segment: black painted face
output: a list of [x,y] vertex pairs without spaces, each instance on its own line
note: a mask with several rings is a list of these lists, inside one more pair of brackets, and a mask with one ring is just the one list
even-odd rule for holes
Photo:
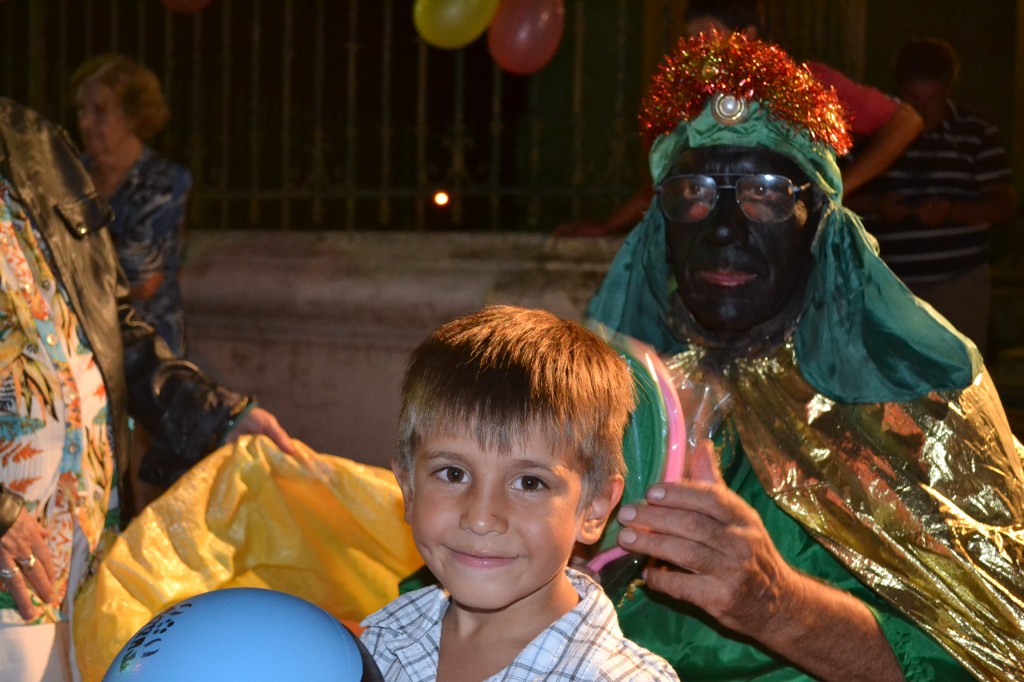
[[[745,335],[762,335],[791,324],[800,313],[806,283],[813,263],[810,247],[818,221],[817,206],[818,190],[812,185],[810,189],[798,193],[793,216],[780,222],[761,223],[746,217],[737,202],[734,190],[720,188],[717,202],[709,214],[698,222],[684,223],[665,220],[671,264],[684,305],[699,324],[730,345],[743,341]],[[721,178],[763,173],[786,176],[798,187],[808,183],[806,175],[789,159],[768,149],[719,146],[685,150],[676,161],[669,175],[702,174],[716,177],[720,184],[733,184]]]

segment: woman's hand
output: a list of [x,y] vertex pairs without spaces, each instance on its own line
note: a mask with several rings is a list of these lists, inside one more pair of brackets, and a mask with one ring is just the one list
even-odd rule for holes
[[239,436],[247,434],[268,436],[281,451],[293,456],[298,456],[298,452],[286,431],[280,425],[276,417],[268,411],[259,407],[255,407],[243,416],[228,434],[228,440],[234,440]]
[[41,526],[31,513],[23,508],[14,523],[0,539],[0,570],[11,577],[2,578],[2,588],[11,594],[22,617],[27,620],[32,620],[40,616],[38,607],[33,604],[30,586],[43,601],[59,608],[57,595],[53,585],[56,576],[54,563],[46,542],[49,532]]

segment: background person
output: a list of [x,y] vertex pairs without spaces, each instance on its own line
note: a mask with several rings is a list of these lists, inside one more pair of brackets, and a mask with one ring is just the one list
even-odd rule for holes
[[149,68],[123,55],[107,54],[91,59],[78,68],[71,79],[79,130],[84,150],[83,161],[101,197],[111,205],[114,215],[110,228],[120,263],[128,276],[133,304],[143,320],[153,326],[176,355],[185,356],[185,326],[179,282],[188,196],[193,181],[187,169],[160,156],[144,142],[161,130],[169,119],[169,112],[158,78]]
[[992,225],[1010,219],[1015,211],[1016,197],[1007,157],[995,127],[981,117],[951,100],[959,71],[959,59],[949,43],[931,37],[906,42],[897,56],[895,70],[900,94],[924,117],[925,131],[888,170],[850,204],[865,216],[865,225],[879,241],[882,258],[918,297],[926,301],[984,351],[987,340],[991,295],[990,254]]
[[[145,143],[165,126],[170,116],[159,80],[149,68],[121,54],[104,54],[86,61],[72,74],[71,85],[77,109],[77,120],[84,150],[83,161],[99,194],[113,208],[113,219],[109,227],[120,263],[129,280],[132,303],[141,318],[155,329],[178,357],[185,356],[185,323],[179,279],[184,241],[188,194],[193,180],[185,168],[162,157]],[[145,480],[136,480],[134,505],[142,508],[165,489]],[[132,423],[135,450],[144,451],[149,447],[149,434]]]

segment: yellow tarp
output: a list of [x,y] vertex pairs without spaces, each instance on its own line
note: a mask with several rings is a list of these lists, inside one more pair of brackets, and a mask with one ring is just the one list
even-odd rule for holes
[[296,445],[311,463],[307,468],[281,452],[265,437],[245,437],[209,455],[145,510],[118,537],[76,599],[73,626],[78,662],[86,682],[100,679],[123,644],[151,618],[171,604],[200,593],[227,587],[268,587],[310,600],[342,620],[357,621],[397,597],[397,582],[423,565],[403,518],[402,496],[390,470],[316,453],[296,440]]

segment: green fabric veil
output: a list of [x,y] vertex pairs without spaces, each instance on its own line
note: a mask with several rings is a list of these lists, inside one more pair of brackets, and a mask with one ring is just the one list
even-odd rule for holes
[[[722,145],[760,147],[779,153],[794,161],[827,196],[811,251],[815,262],[808,286],[804,308],[794,338],[800,371],[809,384],[824,395],[841,402],[867,403],[910,400],[933,390],[965,388],[981,372],[982,362],[976,347],[924,302],[917,299],[879,259],[877,243],[865,230],[859,218],[841,205],[842,183],[832,148],[809,138],[808,134],[773,118],[769,111],[753,102],[748,119],[733,125],[723,125],[711,113],[710,104],[694,119],[680,122],[673,132],[658,137],[650,152],[651,174],[655,184],[664,179],[677,155],[684,149]],[[672,332],[669,298],[675,288],[666,250],[664,219],[654,199],[640,224],[632,231],[613,261],[604,282],[588,307],[587,316],[613,329],[645,341],[664,353],[681,351],[686,344]]]

